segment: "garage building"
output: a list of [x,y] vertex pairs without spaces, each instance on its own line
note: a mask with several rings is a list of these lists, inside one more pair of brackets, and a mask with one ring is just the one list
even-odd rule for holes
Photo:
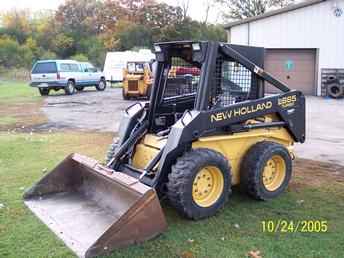
[[233,44],[266,47],[265,60],[265,69],[279,79],[287,84],[290,88],[302,90],[306,95],[327,95],[327,84],[333,83],[344,84],[344,0],[309,0],[277,10],[266,13],[262,15],[230,23],[225,26],[228,34],[228,41]]

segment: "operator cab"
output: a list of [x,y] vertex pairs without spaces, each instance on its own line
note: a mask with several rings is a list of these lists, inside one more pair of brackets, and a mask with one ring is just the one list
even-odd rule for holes
[[[151,98],[151,102],[156,104],[153,121],[153,132],[157,132],[165,130],[174,124],[179,120],[186,110],[215,109],[215,108],[224,107],[250,99],[256,99],[260,97],[259,92],[263,92],[258,86],[258,77],[244,66],[223,54],[219,51],[213,54],[208,52],[208,42],[188,42],[182,42],[160,43],[155,45],[155,51],[158,64],[158,68],[156,72],[158,90],[153,90],[157,93]],[[246,47],[224,44],[230,46],[240,53],[245,56],[250,57],[251,61],[262,67],[264,58],[264,48]],[[201,100],[206,98],[201,96],[206,95],[207,103],[202,109],[199,105]],[[210,85],[211,89],[201,89],[208,84],[200,85],[207,80],[210,80]],[[209,65],[209,58],[213,60],[214,66]]]

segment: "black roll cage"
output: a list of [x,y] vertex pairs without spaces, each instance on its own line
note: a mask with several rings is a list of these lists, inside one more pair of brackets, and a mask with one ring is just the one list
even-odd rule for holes
[[[254,95],[251,99],[256,99],[264,97],[264,85],[261,81],[266,81],[283,92],[289,92],[290,90],[284,83],[276,79],[263,69],[264,61],[264,49],[255,47],[246,47],[224,43],[212,42],[203,42],[182,41],[178,42],[172,42],[160,43],[154,44],[162,51],[156,52],[157,60],[158,64],[155,73],[152,93],[150,100],[150,105],[149,120],[151,124],[157,109],[163,100],[163,93],[166,82],[162,81],[164,77],[163,73],[166,72],[170,65],[171,56],[182,56],[179,51],[187,49],[192,52],[192,60],[187,60],[190,62],[201,66],[201,72],[198,90],[196,94],[196,97],[194,109],[200,111],[204,111],[208,109],[208,103],[211,85],[213,81],[215,74],[216,61],[219,55],[222,55],[233,60],[247,68],[258,81],[253,89]],[[200,50],[194,51],[191,49],[193,44],[200,44]],[[252,53],[259,57],[252,60]]]

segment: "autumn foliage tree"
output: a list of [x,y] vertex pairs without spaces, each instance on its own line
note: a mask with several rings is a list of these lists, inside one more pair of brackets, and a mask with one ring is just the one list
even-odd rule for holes
[[142,47],[151,48],[153,43],[159,41],[184,40],[225,40],[225,33],[221,26],[196,21],[187,16],[185,6],[173,6],[153,0],[67,0],[54,11],[49,11],[32,13],[27,10],[12,10],[0,14],[0,66],[8,67],[30,67],[37,59],[56,58],[73,58],[83,60],[88,60],[101,67],[104,62],[106,51],[127,50]]
[[228,20],[234,20],[243,19],[263,14],[268,10],[272,8],[281,8],[291,4],[295,1],[293,0],[215,0],[226,8],[223,12],[224,18]]

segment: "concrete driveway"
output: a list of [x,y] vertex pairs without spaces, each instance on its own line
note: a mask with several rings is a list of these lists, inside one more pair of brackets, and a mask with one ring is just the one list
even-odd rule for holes
[[[50,96],[45,99],[45,103],[43,107],[43,111],[49,119],[49,127],[77,129],[82,130],[93,130],[107,132],[114,132],[118,130],[121,114],[125,108],[135,101],[127,101],[122,99],[121,88],[116,89],[108,89],[103,92],[98,92],[94,90],[90,90],[76,94],[71,96],[59,95]],[[327,99],[316,97],[307,97],[306,116],[306,142],[303,144],[295,144],[296,156],[303,158],[340,164],[344,166],[344,100],[339,100]]]
[[303,144],[296,144],[295,148],[297,156],[310,159],[329,162],[344,165],[344,99],[339,100],[319,98],[320,97],[306,97],[306,142]]

